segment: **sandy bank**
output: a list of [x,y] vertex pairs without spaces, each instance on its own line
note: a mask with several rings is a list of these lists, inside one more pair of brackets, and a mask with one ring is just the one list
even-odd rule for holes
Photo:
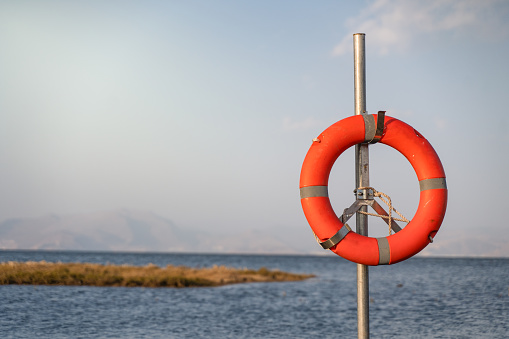
[[263,282],[299,281],[313,277],[313,275],[288,273],[264,268],[258,270],[238,269],[221,266],[216,266],[209,268],[194,268],[169,265],[163,268],[152,264],[146,266],[112,265],[104,265],[88,263],[52,263],[41,261],[39,262],[6,262],[0,263],[0,284],[57,285],[119,286],[126,287],[209,287],[240,283]]

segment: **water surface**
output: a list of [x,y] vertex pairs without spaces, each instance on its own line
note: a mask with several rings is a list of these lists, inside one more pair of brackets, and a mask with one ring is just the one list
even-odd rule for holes
[[[255,283],[208,288],[134,288],[71,286],[0,286],[0,337],[5,338],[288,338],[357,338],[356,297],[356,265],[335,256],[307,256],[174,254],[20,251],[0,251],[0,261],[15,261],[86,262],[140,265],[151,263],[161,266],[169,264],[196,267],[208,267],[216,265],[255,269],[262,267],[300,273],[313,273],[318,277],[301,282]],[[395,265],[370,268],[370,333],[372,338],[507,338],[509,331],[509,259],[413,258]]]

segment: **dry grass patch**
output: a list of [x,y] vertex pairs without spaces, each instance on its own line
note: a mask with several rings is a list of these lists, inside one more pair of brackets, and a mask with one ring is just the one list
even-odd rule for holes
[[307,279],[314,275],[289,273],[263,268],[258,270],[238,269],[221,266],[216,266],[209,268],[193,268],[169,265],[164,268],[151,264],[146,266],[112,265],[106,265],[87,263],[52,263],[41,261],[39,262],[8,262],[0,263],[0,285],[13,284],[44,285],[78,285],[101,286],[146,287],[194,287],[217,286],[229,284],[253,282],[266,282],[297,281]]

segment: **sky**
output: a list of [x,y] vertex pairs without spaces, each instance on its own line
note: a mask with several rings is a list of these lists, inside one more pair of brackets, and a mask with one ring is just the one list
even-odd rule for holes
[[[354,114],[352,34],[366,33],[367,109],[372,113],[382,110],[414,127],[430,141],[440,157],[446,171],[449,196],[446,217],[433,245],[433,254],[509,255],[509,240],[505,196],[509,186],[506,176],[509,171],[507,94],[509,90],[509,2],[500,0],[473,1],[288,1],[154,1],[0,1],[0,220],[58,214],[73,214],[124,208],[149,210],[172,220],[179,227],[231,233],[244,229],[287,230],[291,242],[291,229],[309,229],[300,205],[299,180],[301,165],[312,140],[332,123]],[[381,144],[370,147],[371,185],[392,197],[393,205],[410,219],[415,212],[420,194],[415,172],[401,154]],[[337,160],[331,174],[329,190],[337,214],[353,202],[354,176],[354,150],[349,150]],[[388,228],[374,221],[369,235],[384,236]]]

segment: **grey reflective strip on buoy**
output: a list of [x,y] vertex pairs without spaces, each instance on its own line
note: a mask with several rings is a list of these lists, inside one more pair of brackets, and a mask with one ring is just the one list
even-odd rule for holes
[[379,265],[388,265],[390,262],[390,249],[388,241],[386,237],[382,237],[384,238],[376,238],[378,244],[379,252]]
[[420,189],[420,191],[423,191],[433,189],[447,189],[446,180],[445,178],[435,178],[431,179],[427,179],[419,181]]
[[325,241],[320,243],[320,244],[324,249],[328,249],[334,246],[340,242],[351,230],[349,226],[346,224],[344,224],[337,233],[327,240]]
[[375,136],[377,127],[375,121],[374,116],[372,115],[362,115],[364,120],[365,128],[365,142],[369,142],[373,140]]
[[313,197],[328,197],[328,186],[306,186],[308,187],[304,187],[300,188],[300,195],[301,199]]

